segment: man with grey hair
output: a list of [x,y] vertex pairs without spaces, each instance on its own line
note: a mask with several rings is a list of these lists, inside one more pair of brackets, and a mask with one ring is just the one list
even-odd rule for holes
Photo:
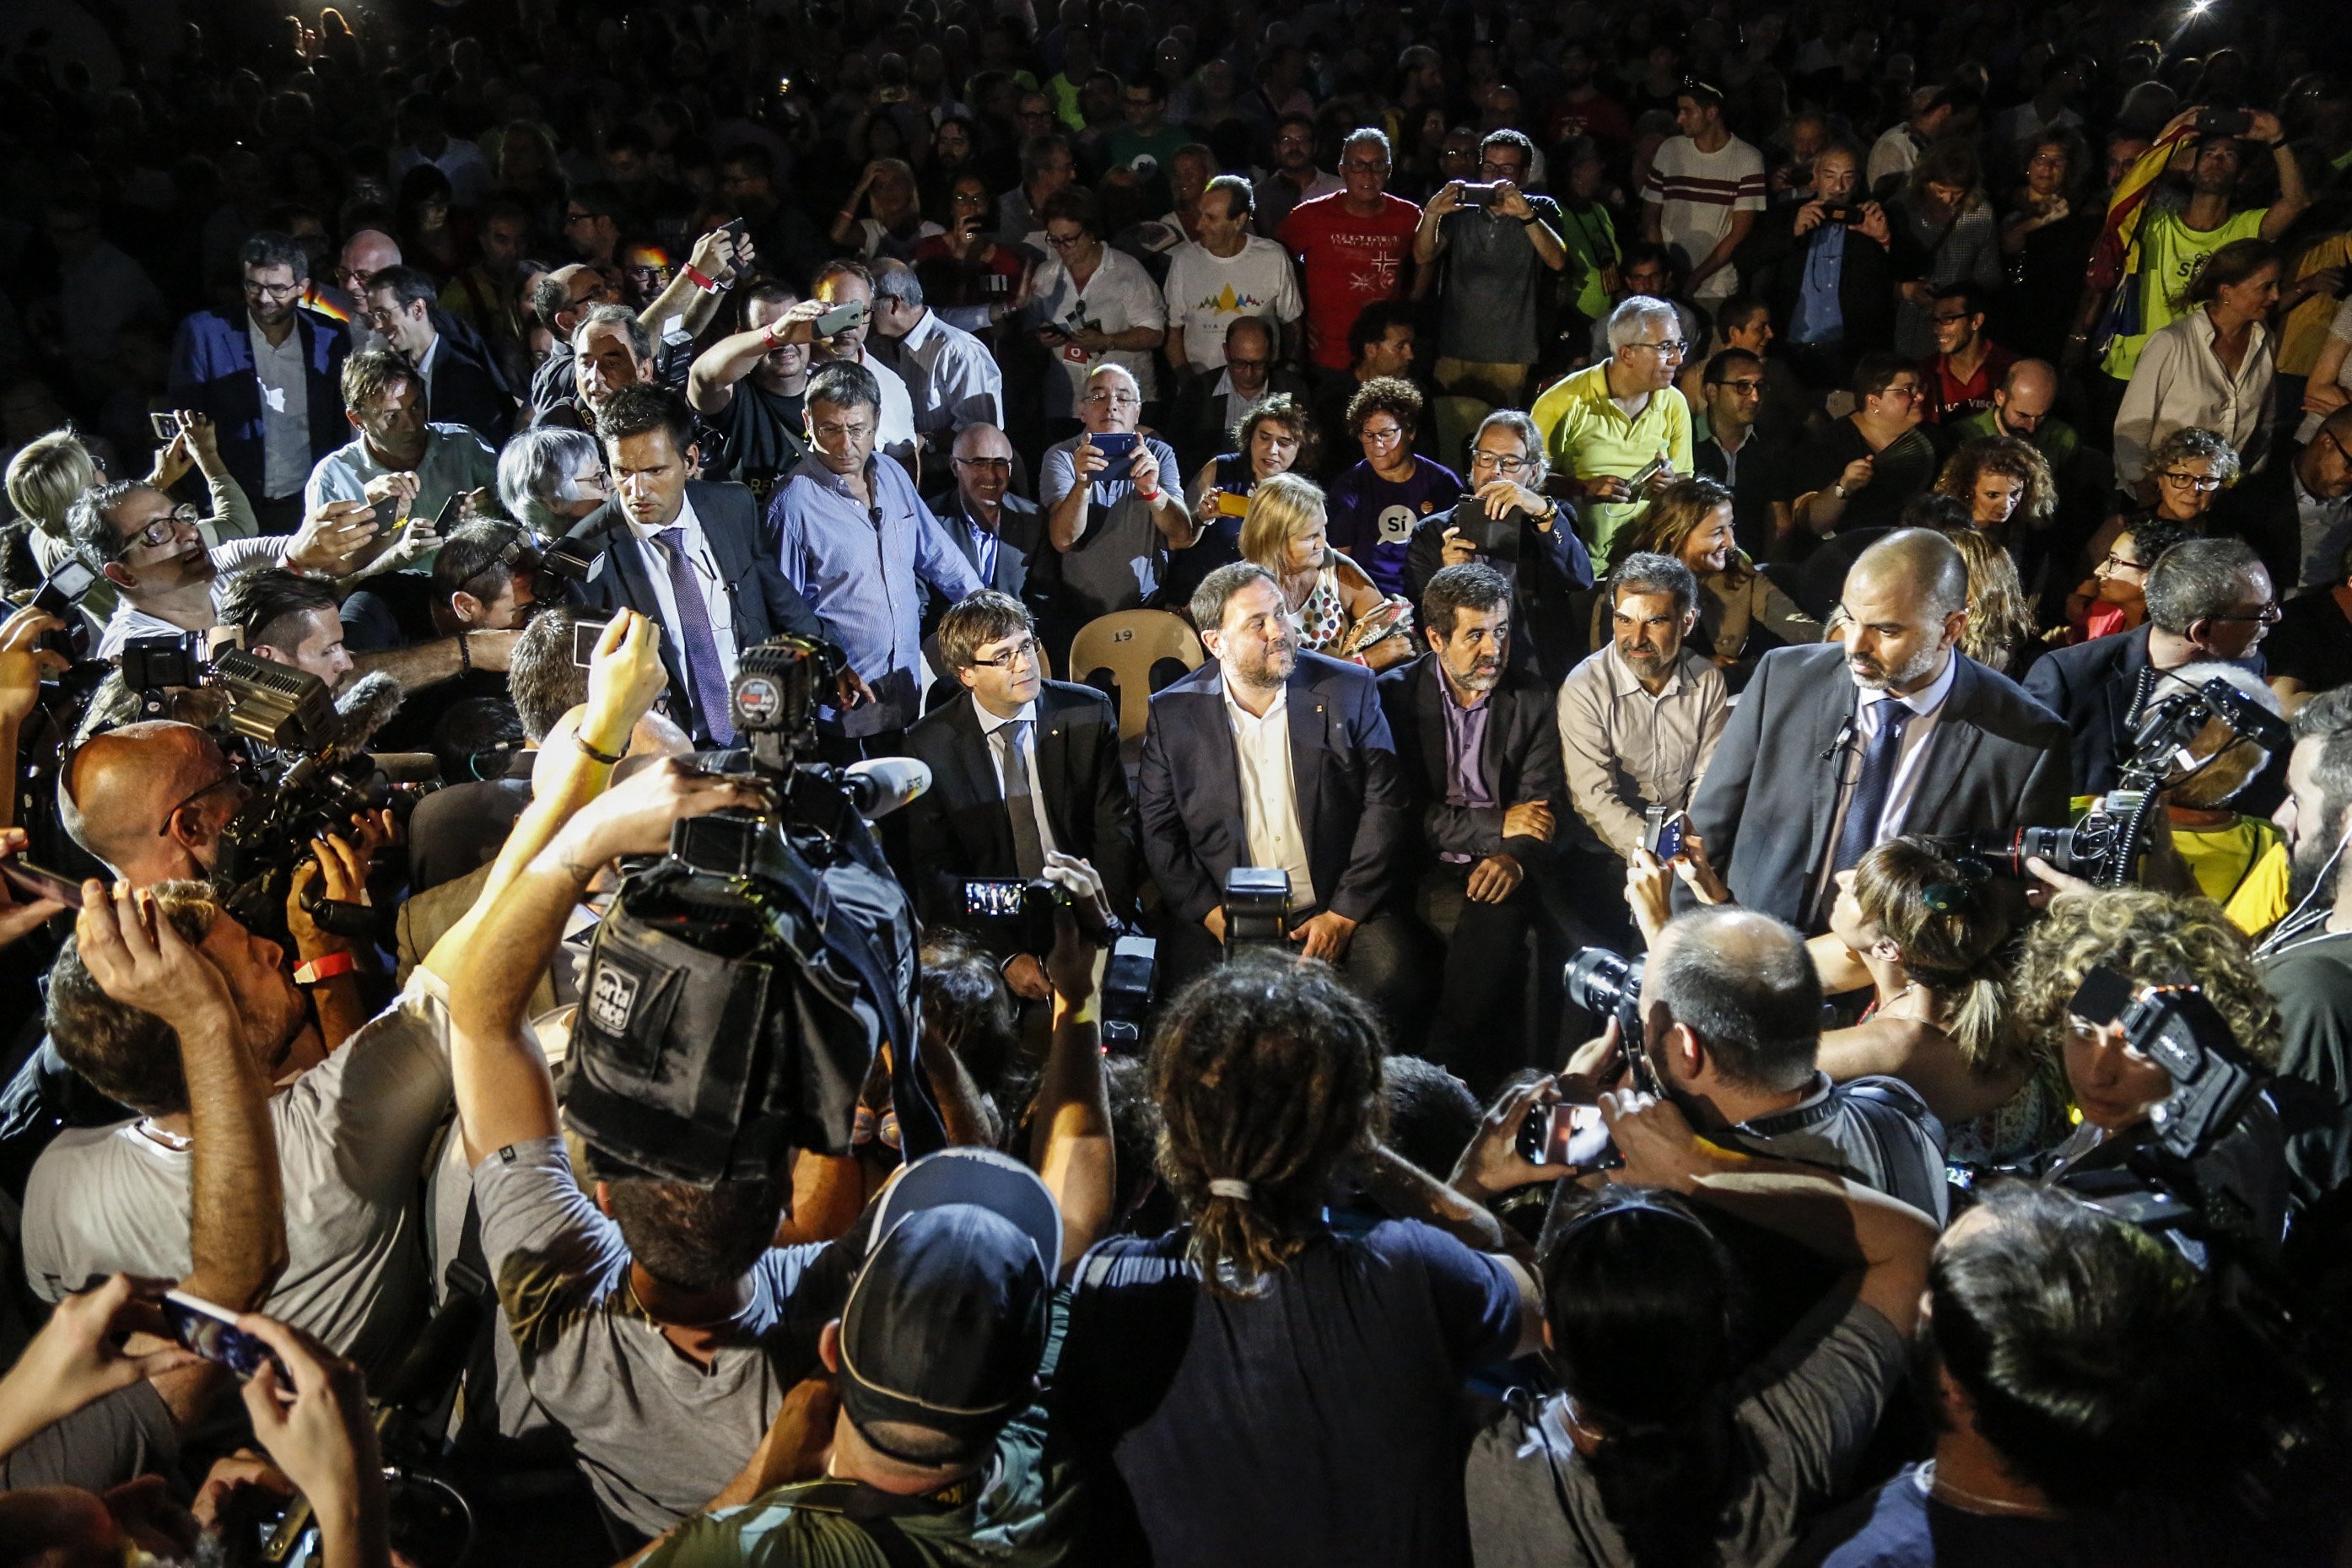
[[2281,616],[2268,570],[2253,548],[2235,538],[2189,538],[2168,549],[2150,570],[2143,590],[2148,620],[2137,630],[2055,650],[2027,673],[2026,691],[2065,721],[2074,736],[2072,794],[2102,794],[2114,788],[2130,749],[2131,716],[2142,705],[2145,694],[2167,683],[2167,674],[2202,660],[2232,664],[2259,677],[2266,672],[2256,647]]
[[1450,512],[1431,515],[1415,528],[1405,563],[1408,591],[1417,602],[1439,570],[1478,560],[1509,580],[1513,597],[1513,667],[1541,672],[1548,685],[1558,685],[1584,645],[1576,612],[1577,601],[1593,584],[1591,557],[1571,527],[1572,514],[1544,493],[1549,472],[1537,427],[1526,413],[1507,408],[1487,414],[1472,439],[1467,476],[1472,495]]
[[878,358],[904,382],[912,406],[915,432],[936,453],[944,454],[962,431],[975,425],[1003,426],[1004,402],[1002,373],[986,346],[975,335],[951,325],[928,308],[915,269],[899,261],[884,259],[874,264],[871,314]]
[[1846,576],[1840,603],[1853,627],[1845,642],[1772,650],[1759,663],[1691,803],[1691,825],[1738,902],[1813,932],[1824,929],[1836,873],[1852,867],[1870,847],[1898,834],[1995,832],[2067,822],[2071,749],[2068,727],[2003,675],[1969,659],[1957,645],[1967,617],[1967,569],[1957,547],[1931,529],[1902,528],[1864,549]]
[[593,435],[580,430],[551,425],[520,432],[505,444],[499,455],[497,486],[499,501],[509,516],[543,536],[560,535],[604,505],[609,488],[601,445]]
[[[1091,371],[1077,408],[1085,427],[1079,435],[1048,447],[1041,466],[1039,494],[1052,545],[1060,555],[1064,588],[1062,612],[1081,622],[1112,612],[1139,607],[1157,591],[1167,568],[1167,551],[1190,547],[1199,528],[1182,494],[1181,471],[1173,450],[1156,436],[1138,434],[1141,396],[1135,379],[1123,366],[1106,361]],[[1047,643],[1058,657],[1075,623],[1053,628]]]
[[1591,546],[1596,570],[1605,570],[1648,510],[1647,486],[1694,471],[1691,410],[1675,383],[1688,344],[1682,336],[1681,319],[1672,302],[1633,294],[1615,307],[1607,321],[1609,357],[1555,383],[1538,399],[1531,412],[1552,470],[1571,483],[1582,515],[1581,532]]
[[1607,583],[1612,640],[1574,668],[1559,690],[1558,715],[1568,786],[1574,809],[1603,847],[1625,862],[1641,854],[1644,810],[1654,806],[1685,811],[1722,737],[1731,712],[1724,676],[1710,658],[1686,642],[1697,621],[1697,580],[1687,566],[1673,557],[1639,551],[1622,561]]
[[1405,268],[1420,218],[1420,207],[1386,192],[1391,161],[1389,141],[1381,130],[1365,126],[1349,134],[1340,150],[1341,191],[1301,202],[1283,219],[1275,237],[1298,264],[1306,298],[1307,343],[1312,363],[1328,375],[1349,369],[1349,334],[1358,314],[1372,301],[1402,298]]
[[541,409],[533,422],[535,426],[551,426],[594,432],[598,417],[614,392],[626,386],[653,381],[655,374],[655,345],[651,333],[635,312],[619,304],[596,304],[582,312],[570,335],[572,379],[572,395]]
[[[1248,232],[1255,198],[1248,182],[1236,175],[1219,175],[1209,182],[1199,204],[1198,237],[1173,248],[1163,289],[1169,331],[1163,352],[1176,375],[1207,374],[1223,367],[1231,328],[1245,319],[1265,323],[1270,340],[1276,332],[1294,340],[1303,308],[1290,260],[1277,243]],[[1266,367],[1262,361],[1255,369],[1261,379]]]

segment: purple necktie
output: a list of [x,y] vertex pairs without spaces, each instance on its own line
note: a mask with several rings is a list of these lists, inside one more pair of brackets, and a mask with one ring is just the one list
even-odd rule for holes
[[680,623],[677,630],[682,643],[693,697],[714,743],[725,747],[736,738],[732,725],[729,686],[719,653],[709,612],[697,573],[688,552],[684,527],[662,528],[658,536],[667,547],[670,581]]

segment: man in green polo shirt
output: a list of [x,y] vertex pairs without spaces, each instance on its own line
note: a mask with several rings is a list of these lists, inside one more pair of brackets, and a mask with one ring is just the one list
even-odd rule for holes
[[2059,392],[2056,370],[2044,361],[2027,359],[2014,362],[1992,394],[1992,406],[1960,422],[1954,427],[1958,443],[1984,437],[2007,436],[2028,442],[2036,448],[2055,474],[2064,474],[2081,450],[2080,437],[2073,426],[2052,413]]
[[1647,511],[1648,495],[1637,491],[1633,479],[1648,469],[1654,483],[1693,473],[1693,424],[1687,402],[1675,384],[1686,349],[1675,308],[1664,300],[1637,294],[1618,304],[1607,321],[1611,357],[1556,383],[1538,397],[1531,412],[1555,474],[1572,486],[1580,515],[1580,529],[1590,548],[1596,573],[1604,572]]

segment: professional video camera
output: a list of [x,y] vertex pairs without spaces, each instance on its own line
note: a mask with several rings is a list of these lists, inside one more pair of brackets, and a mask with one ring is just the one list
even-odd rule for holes
[[1287,922],[1291,908],[1291,884],[1288,871],[1280,868],[1236,866],[1227,872],[1223,891],[1225,954],[1230,957],[1237,949],[1251,946],[1285,947],[1287,944]]
[[[2116,788],[2099,800],[2085,817],[2071,827],[2034,827],[1942,836],[1934,841],[1939,850],[2013,879],[2030,880],[2026,860],[2039,856],[2054,870],[2104,886],[2119,886],[2132,880],[2153,832],[2165,831],[2160,792],[2186,781],[2239,744],[2252,744],[2276,757],[2292,747],[2288,727],[2243,693],[2218,678],[2151,699],[2158,672],[2146,672],[2131,713],[2132,740]],[[2215,722],[2228,727],[2229,740],[2201,758],[2192,749],[2197,739]]]
[[844,665],[837,649],[785,636],[744,652],[730,695],[735,727],[746,746],[696,758],[702,771],[755,783],[764,799],[759,810],[723,811],[675,823],[668,852],[633,868],[595,936],[583,980],[565,1113],[602,1159],[666,1179],[698,1182],[773,1176],[794,1148],[836,1155],[846,1151],[860,1090],[877,1051],[887,1050],[903,1154],[910,1160],[944,1144],[944,1128],[918,1064],[915,918],[868,823],[929,787],[929,770],[917,761],[884,758],[843,770],[803,760],[814,746],[816,709]]

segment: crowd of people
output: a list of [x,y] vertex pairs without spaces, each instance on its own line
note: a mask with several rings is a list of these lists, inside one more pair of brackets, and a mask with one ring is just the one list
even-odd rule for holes
[[[0,752],[1,988],[0,1565],[270,1560],[306,1526],[330,1568],[514,1563],[1964,1565],[2339,1562],[2352,1539],[2352,1327],[2344,1268],[2352,1134],[2352,87],[2294,6],[1923,5],[871,0],[711,9],[444,2],[280,16],[53,9],[0,43],[20,111],[0,133]],[[707,1016],[626,959],[613,915],[699,818],[776,815],[773,668],[821,671],[796,765],[924,764],[913,800],[855,831],[919,932],[919,963],[869,971],[814,945],[801,989],[761,968]],[[748,1039],[813,1030],[810,985],[874,1039],[843,1124],[714,1181],[583,1122],[583,1056],[653,1013]],[[673,1061],[631,1065],[681,1115],[748,1116],[745,1087]]]

